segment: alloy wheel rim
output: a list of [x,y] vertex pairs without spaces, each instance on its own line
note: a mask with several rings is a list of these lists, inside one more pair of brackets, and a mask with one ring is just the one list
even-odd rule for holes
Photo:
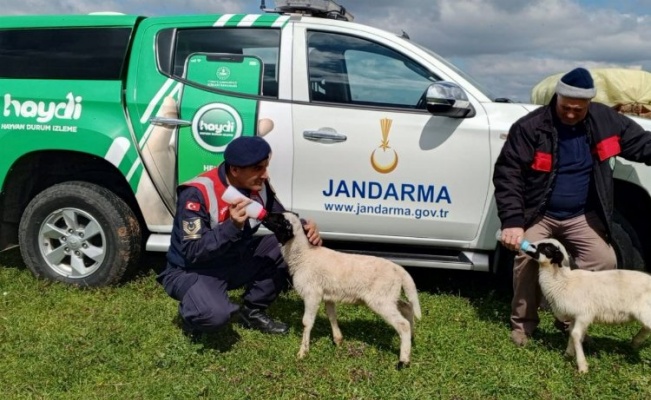
[[70,279],[82,279],[96,272],[102,264],[106,255],[106,235],[101,225],[92,215],[79,208],[68,207],[59,209],[49,214],[39,228],[39,248],[44,259],[49,268],[57,274]]

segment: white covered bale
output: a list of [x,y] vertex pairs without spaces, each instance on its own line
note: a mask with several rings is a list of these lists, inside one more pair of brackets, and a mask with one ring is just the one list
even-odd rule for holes
[[[597,89],[597,96],[592,100],[608,105],[623,113],[642,117],[651,118],[651,73],[641,70],[610,68],[589,69]],[[534,86],[531,93],[531,103],[543,105],[548,104],[555,92],[556,84],[564,73],[558,73],[544,79]]]

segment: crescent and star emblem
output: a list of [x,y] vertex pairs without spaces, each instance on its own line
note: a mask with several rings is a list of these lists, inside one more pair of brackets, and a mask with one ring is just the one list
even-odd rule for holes
[[380,173],[385,174],[392,172],[398,166],[398,154],[389,145],[389,141],[388,139],[392,123],[392,119],[384,118],[380,120],[382,139],[380,146],[373,151],[370,157],[371,164],[374,170]]
[[184,234],[183,239],[186,240],[195,240],[201,238],[201,232],[200,234],[202,224],[200,218],[194,218],[196,219],[184,220],[182,222],[183,230]]

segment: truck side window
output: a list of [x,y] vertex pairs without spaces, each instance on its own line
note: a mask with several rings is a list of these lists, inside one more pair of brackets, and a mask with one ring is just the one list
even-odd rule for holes
[[114,27],[79,27],[73,28],[4,29],[0,29],[0,78],[25,79],[101,80],[117,80],[121,78],[124,61],[132,28]]
[[385,46],[365,39],[339,34],[313,31],[308,33],[308,76],[312,101],[321,102],[328,102],[398,108],[416,108],[423,94],[431,83],[440,79],[426,69],[412,60]]
[[[280,40],[280,30],[269,28],[195,28],[191,29],[174,29],[164,30],[159,33],[157,39],[158,59],[160,71],[169,76],[183,77],[186,59],[190,55],[194,53],[219,53],[253,55],[259,57],[263,63],[263,76],[262,95],[277,98],[278,94],[278,64]],[[176,43],[172,48],[171,43]]]

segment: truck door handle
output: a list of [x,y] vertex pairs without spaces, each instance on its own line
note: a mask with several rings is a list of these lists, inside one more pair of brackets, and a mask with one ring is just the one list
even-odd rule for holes
[[151,124],[159,126],[187,126],[191,125],[191,121],[184,120],[175,118],[159,117],[152,117],[149,121]]
[[313,130],[303,131],[303,135],[305,139],[313,141],[329,143],[339,142],[343,142],[347,140],[347,136],[343,134],[338,133],[333,130],[319,130],[311,131]]

